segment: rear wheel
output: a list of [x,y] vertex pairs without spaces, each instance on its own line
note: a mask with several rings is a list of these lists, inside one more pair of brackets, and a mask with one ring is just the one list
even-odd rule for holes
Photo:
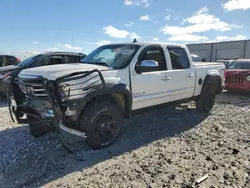
[[201,95],[199,97],[195,102],[196,103],[196,107],[197,111],[204,113],[209,113],[212,109],[214,105],[215,101],[216,93],[217,84],[216,81],[212,80],[207,80],[209,81],[205,82],[201,92]]
[[86,132],[88,145],[93,149],[100,149],[108,146],[112,144],[118,137],[123,127],[123,117],[122,113],[118,107],[114,104],[110,102],[102,102],[94,106],[89,106],[85,113],[83,113],[80,125],[82,129]]

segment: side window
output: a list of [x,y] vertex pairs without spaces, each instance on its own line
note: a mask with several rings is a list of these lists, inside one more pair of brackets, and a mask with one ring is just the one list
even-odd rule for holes
[[63,57],[61,56],[46,56],[42,58],[40,58],[34,62],[31,66],[32,67],[36,67],[43,66],[52,65],[63,64]]
[[61,56],[52,56],[47,60],[49,61],[46,61],[45,65],[52,65],[63,64],[64,62],[63,57]]
[[173,69],[188,69],[190,67],[190,63],[189,62],[188,57],[185,50],[182,48],[168,48],[170,55],[172,66]]
[[159,65],[158,71],[168,70],[167,69],[166,62],[163,50],[160,46],[155,46],[147,48],[143,53],[142,51],[141,58],[139,60],[139,65],[142,61],[147,60],[152,60],[158,62],[158,67]]
[[65,63],[79,63],[80,61],[80,57],[78,56],[68,55],[66,56],[65,57]]
[[30,67],[36,67],[45,65],[45,59],[43,58],[41,58],[37,60],[30,65]]

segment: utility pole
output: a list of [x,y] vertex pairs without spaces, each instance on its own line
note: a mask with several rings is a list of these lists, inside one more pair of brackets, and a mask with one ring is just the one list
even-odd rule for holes
[[201,31],[201,44],[203,41],[202,42],[202,37],[203,35]]

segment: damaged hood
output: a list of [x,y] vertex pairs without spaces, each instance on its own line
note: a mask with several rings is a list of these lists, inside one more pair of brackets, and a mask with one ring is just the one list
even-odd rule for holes
[[78,72],[90,71],[96,69],[101,71],[108,70],[113,70],[112,68],[98,65],[90,64],[78,63],[75,63],[71,64],[66,64],[56,65],[44,66],[26,69],[20,72],[19,76],[20,78],[35,77],[33,78],[41,76],[46,79],[51,80],[55,80],[60,77],[66,75]]

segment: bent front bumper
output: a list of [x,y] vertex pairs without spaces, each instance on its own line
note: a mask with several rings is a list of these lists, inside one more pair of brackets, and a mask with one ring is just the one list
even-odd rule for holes
[[[103,76],[99,70],[92,70],[94,71],[81,72],[68,75],[61,77],[54,81],[47,80],[40,76],[36,77],[32,76],[19,77],[15,79],[15,83],[17,90],[13,93],[14,99],[16,102],[15,109],[15,115],[18,119],[20,114],[25,114],[29,115],[31,120],[35,119],[38,123],[43,120],[53,121],[53,125],[54,125],[59,135],[63,135],[60,133],[68,133],[77,137],[86,138],[86,134],[79,129],[78,121],[81,114],[81,111],[93,92],[97,92],[105,88],[105,82]],[[15,97],[18,98],[18,93],[22,93],[21,100],[16,101]],[[26,119],[26,123],[29,123],[30,119]],[[19,121],[19,123],[23,123],[23,121]],[[62,138],[59,139],[64,142]],[[70,149],[66,146],[67,150]],[[30,101],[27,104],[27,100]],[[47,102],[45,105],[45,101]]]
[[78,131],[74,129],[72,129],[66,126],[61,122],[59,124],[60,130],[76,136],[84,138],[87,138],[86,133]]

